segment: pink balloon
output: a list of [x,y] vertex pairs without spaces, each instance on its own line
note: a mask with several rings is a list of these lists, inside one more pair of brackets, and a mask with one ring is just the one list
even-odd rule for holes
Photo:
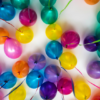
[[27,9],[24,9],[20,12],[19,17],[21,23],[26,26],[30,26],[34,25],[37,19],[37,15],[35,11],[29,8],[25,8]]
[[3,92],[1,90],[0,92],[0,100],[5,100],[1,98],[5,97],[4,96]]
[[4,51],[6,55],[10,58],[15,59],[19,57],[20,55],[21,57],[22,51],[22,47],[20,43],[16,40],[11,38],[7,38],[4,45]]
[[62,34],[61,38],[61,42],[62,46],[68,49],[72,49],[76,47],[76,45],[77,47],[80,41],[80,38],[78,34],[79,33],[77,33],[74,31],[67,31],[63,34]]
[[72,81],[70,79],[66,78],[61,78],[58,82],[57,84],[57,88],[60,93],[64,95],[67,95],[71,93],[72,91]]

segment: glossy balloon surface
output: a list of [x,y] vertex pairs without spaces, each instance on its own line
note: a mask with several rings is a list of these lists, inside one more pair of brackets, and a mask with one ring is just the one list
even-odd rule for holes
[[19,17],[20,22],[24,25],[27,26],[31,26],[35,24],[37,19],[37,15],[35,11],[33,9],[27,8],[25,9],[24,9],[20,12]]
[[58,17],[58,10],[57,12],[56,8],[52,7],[44,7],[41,12],[41,18],[44,23],[49,24],[53,24],[55,21],[56,23],[56,21]]
[[39,53],[34,53],[36,54],[31,55],[28,60],[28,64],[30,68],[36,70],[40,70],[44,68],[46,64],[46,60],[45,56]]
[[43,82],[43,78],[44,79],[42,74],[40,72],[36,71],[32,70],[34,71],[32,71],[27,75],[26,82],[29,87],[34,89],[39,87],[39,85],[40,87]]
[[61,44],[57,41],[53,41],[49,42],[46,46],[46,50],[45,48],[46,53],[48,56],[49,57],[52,59],[58,59],[61,55],[63,51],[63,48]]
[[42,99],[46,100],[50,99],[48,100],[51,100],[55,97],[57,92],[57,88],[56,88],[55,84],[47,81],[48,82],[43,83],[40,88],[40,95]]
[[84,0],[87,4],[92,5],[94,5],[98,3],[100,1],[98,0]]

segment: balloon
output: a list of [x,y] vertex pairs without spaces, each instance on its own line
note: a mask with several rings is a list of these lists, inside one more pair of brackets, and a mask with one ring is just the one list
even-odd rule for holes
[[56,21],[58,17],[58,13],[56,9],[57,8],[51,7],[44,7],[42,10],[41,15],[41,19],[42,19],[44,23],[49,24],[53,24],[55,21],[56,23]]
[[98,39],[99,41],[100,37],[100,27],[98,27],[96,31],[96,39]]
[[13,6],[18,9],[23,9],[28,7],[30,3],[30,0],[10,0]]
[[94,5],[100,1],[98,0],[84,0],[87,4],[92,5]]
[[79,42],[80,42],[80,38],[78,34],[79,33],[77,33],[74,31],[73,31],[69,30],[71,31],[66,31],[66,32],[62,34],[61,38],[61,42],[62,46],[68,49],[72,49],[78,46]]
[[75,89],[75,97],[79,100],[86,100],[90,97],[91,93],[91,89],[90,88],[85,82],[81,81],[77,81],[74,85]]
[[60,38],[62,34],[62,28],[57,24],[53,24],[49,25],[46,29],[46,36],[51,40],[56,40]]
[[15,91],[14,89],[16,88],[14,88],[10,91],[14,90],[9,96],[9,100],[25,100],[26,96],[26,91],[24,87],[22,86],[18,87]]
[[97,20],[100,24],[100,10],[97,15]]
[[29,27],[23,26],[20,28],[19,27],[19,31],[16,31],[16,38],[20,43],[24,43],[25,44],[31,42],[34,36],[33,32]]
[[93,97],[93,99],[91,100],[100,100],[100,96],[97,96]]
[[24,9],[20,12],[19,17],[20,22],[24,25],[27,26],[31,26],[35,24],[37,19],[37,15],[35,11],[33,9],[27,8],[25,9]]
[[28,62],[22,61],[17,61],[14,65],[13,64],[12,71],[15,77],[19,78],[23,78],[23,77],[27,76],[27,75],[29,71],[29,67],[27,63]]
[[100,58],[100,46],[98,46],[97,54]]
[[40,0],[40,3],[44,6],[53,6],[56,2],[56,0]]
[[48,82],[43,83],[40,88],[40,94],[41,98],[47,100],[51,100],[55,97],[57,92],[57,88],[56,88],[55,84],[47,81]]
[[61,66],[66,69],[69,70],[73,69],[76,65],[77,63],[77,58],[75,57],[76,56],[69,52],[64,52],[60,57],[59,59],[61,63]]
[[11,38],[7,38],[4,45],[4,51],[6,55],[10,58],[15,59],[19,57],[20,55],[21,57],[22,51],[22,47],[20,43],[16,40]]
[[66,78],[61,78],[58,82],[57,84],[57,88],[60,93],[64,95],[67,95],[71,93],[72,91],[72,81],[70,79]]
[[2,91],[0,91],[0,100],[5,100],[3,99],[4,95]]
[[6,72],[0,75],[0,86],[5,89],[7,89],[11,88],[16,84],[17,80],[17,78],[11,73],[13,72]]
[[87,36],[84,40],[84,44],[88,44],[89,45],[84,45],[85,49],[91,52],[93,52],[97,50],[98,48],[98,43],[89,44],[87,43],[91,43],[95,41],[96,41],[96,37],[91,35]]
[[36,70],[40,70],[44,68],[46,64],[46,58],[44,57],[45,56],[39,53],[34,53],[36,54],[31,55],[28,60],[28,64],[30,68]]
[[87,72],[89,76],[95,79],[99,79],[100,77],[100,61],[95,61],[91,63],[90,63],[88,67],[87,68]]
[[50,57],[52,59],[58,59],[61,55],[63,51],[62,45],[57,41],[52,41],[48,43],[45,50],[47,55],[49,56],[47,57]]
[[44,75],[47,80],[51,82],[56,82],[60,79],[61,75],[61,70],[58,66],[54,65],[51,65],[47,66],[44,72]]
[[15,16],[15,10],[13,6],[11,4],[7,3],[2,3],[0,6],[0,18],[5,20],[8,21],[12,20]]
[[2,0],[0,0],[0,6],[2,4]]
[[1,27],[0,28],[0,44],[4,44],[7,38],[8,36],[9,38],[9,34],[7,30]]
[[27,75],[26,82],[29,87],[34,89],[39,87],[39,85],[40,87],[43,82],[43,76],[40,72],[36,71],[32,70],[34,71],[32,71]]

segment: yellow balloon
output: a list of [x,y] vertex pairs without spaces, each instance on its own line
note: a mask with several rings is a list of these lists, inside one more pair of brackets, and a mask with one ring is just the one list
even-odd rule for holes
[[73,56],[73,54],[69,52],[66,52],[62,54],[59,59],[61,63],[61,66],[66,69],[68,70],[72,69],[76,66],[77,62],[77,58],[76,58],[74,54]]
[[24,44],[28,43],[32,41],[34,35],[33,32],[29,27],[24,26],[20,28],[19,27],[19,32],[17,29],[16,34],[16,38],[20,43],[24,43]]
[[91,89],[90,88],[85,82],[81,81],[77,81],[74,86],[75,86],[75,97],[79,100],[86,100],[90,97],[91,93]]
[[26,92],[24,87],[22,86],[18,87],[15,91],[14,89],[16,88],[11,89],[14,90],[9,96],[9,100],[25,100],[26,96]]
[[46,36],[51,40],[56,40],[60,38],[62,34],[62,28],[57,24],[53,24],[49,25],[46,29]]

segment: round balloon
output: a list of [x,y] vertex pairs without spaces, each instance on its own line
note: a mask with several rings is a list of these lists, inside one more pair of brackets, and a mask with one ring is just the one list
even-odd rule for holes
[[84,39],[84,43],[83,43],[86,50],[91,51],[89,52],[93,52],[97,50],[98,48],[98,43],[89,44],[87,43],[91,43],[97,40],[95,36],[90,35],[88,36]]
[[20,12],[19,17],[21,23],[26,26],[31,26],[35,24],[37,19],[37,14],[36,13],[33,9],[27,8],[25,9],[24,9]]
[[30,0],[10,0],[13,6],[18,9],[23,9],[28,7],[30,3]]
[[40,3],[44,6],[53,6],[56,2],[56,0],[40,0]]
[[0,6],[0,18],[5,20],[8,21],[12,20],[15,16],[15,10],[13,6],[11,4],[7,3],[2,3]]
[[66,31],[66,32],[62,34],[61,38],[61,42],[62,46],[68,49],[72,49],[78,46],[79,42],[80,42],[80,38],[78,34],[79,33],[77,33],[74,31],[73,31],[69,30],[71,31]]
[[[26,96],[26,91],[24,87],[23,86],[19,86],[16,90],[14,87],[11,91],[13,91],[9,96],[9,100],[25,100]],[[14,89],[15,89],[15,90],[14,91]]]
[[39,87],[39,85],[40,87],[43,82],[43,76],[40,72],[36,71],[32,70],[34,71],[32,71],[27,75],[26,82],[29,87],[34,89]]
[[23,78],[23,77],[27,76],[27,75],[29,71],[29,67],[27,63],[28,62],[22,61],[17,61],[14,65],[13,64],[12,71],[15,77],[19,78]]
[[0,75],[0,86],[5,89],[7,89],[11,88],[16,84],[17,80],[17,78],[11,73],[13,72],[6,72]]
[[70,70],[74,68],[76,66],[77,62],[77,58],[75,57],[76,56],[69,52],[64,52],[60,57],[59,59],[62,67],[68,70]]
[[74,85],[75,89],[74,87],[75,91],[75,97],[79,100],[86,100],[90,97],[91,93],[91,89],[90,88],[85,82],[81,81],[77,81]]
[[9,38],[9,34],[7,30],[1,27],[0,28],[0,44],[4,44],[7,38],[8,36]]
[[99,0],[84,0],[87,4],[92,5],[93,5],[99,2]]
[[60,38],[62,34],[62,28],[57,24],[53,24],[49,25],[46,29],[46,36],[51,40],[56,40]]
[[48,82],[43,83],[40,88],[40,94],[41,98],[47,100],[51,100],[55,97],[57,92],[57,88],[56,88],[55,84],[47,81]]
[[20,43],[16,40],[11,38],[7,38],[4,45],[4,51],[6,55],[10,58],[15,59],[21,56],[22,52],[22,47]]
[[97,15],[97,20],[100,24],[100,10]]
[[58,17],[58,10],[57,12],[56,8],[52,7],[44,7],[42,10],[41,15],[41,19],[42,19],[44,23],[49,24],[53,24],[55,21],[56,23],[56,21]]
[[46,64],[46,60],[45,56],[39,53],[34,53],[36,54],[31,55],[28,60],[28,64],[31,69],[36,70],[40,70],[44,68]]
[[24,43],[25,44],[31,42],[34,36],[33,32],[29,27],[23,26],[20,28],[19,27],[19,32],[17,29],[16,34],[16,38],[20,43]]
[[73,91],[72,88],[72,81],[70,79],[66,78],[62,78],[58,81],[57,86],[57,88],[60,93],[64,95],[68,95],[69,94]]
[[60,67],[59,67],[55,65],[51,65],[47,66],[44,72],[44,75],[47,80],[51,82],[57,82],[61,77],[61,71]]
[[92,64],[91,62],[87,68],[87,72],[89,76],[95,79],[99,79],[100,77],[100,61],[93,61]]
[[61,44],[57,41],[52,41],[48,43],[45,50],[47,55],[49,56],[47,57],[50,57],[52,59],[58,59],[61,55],[63,51],[63,48]]

